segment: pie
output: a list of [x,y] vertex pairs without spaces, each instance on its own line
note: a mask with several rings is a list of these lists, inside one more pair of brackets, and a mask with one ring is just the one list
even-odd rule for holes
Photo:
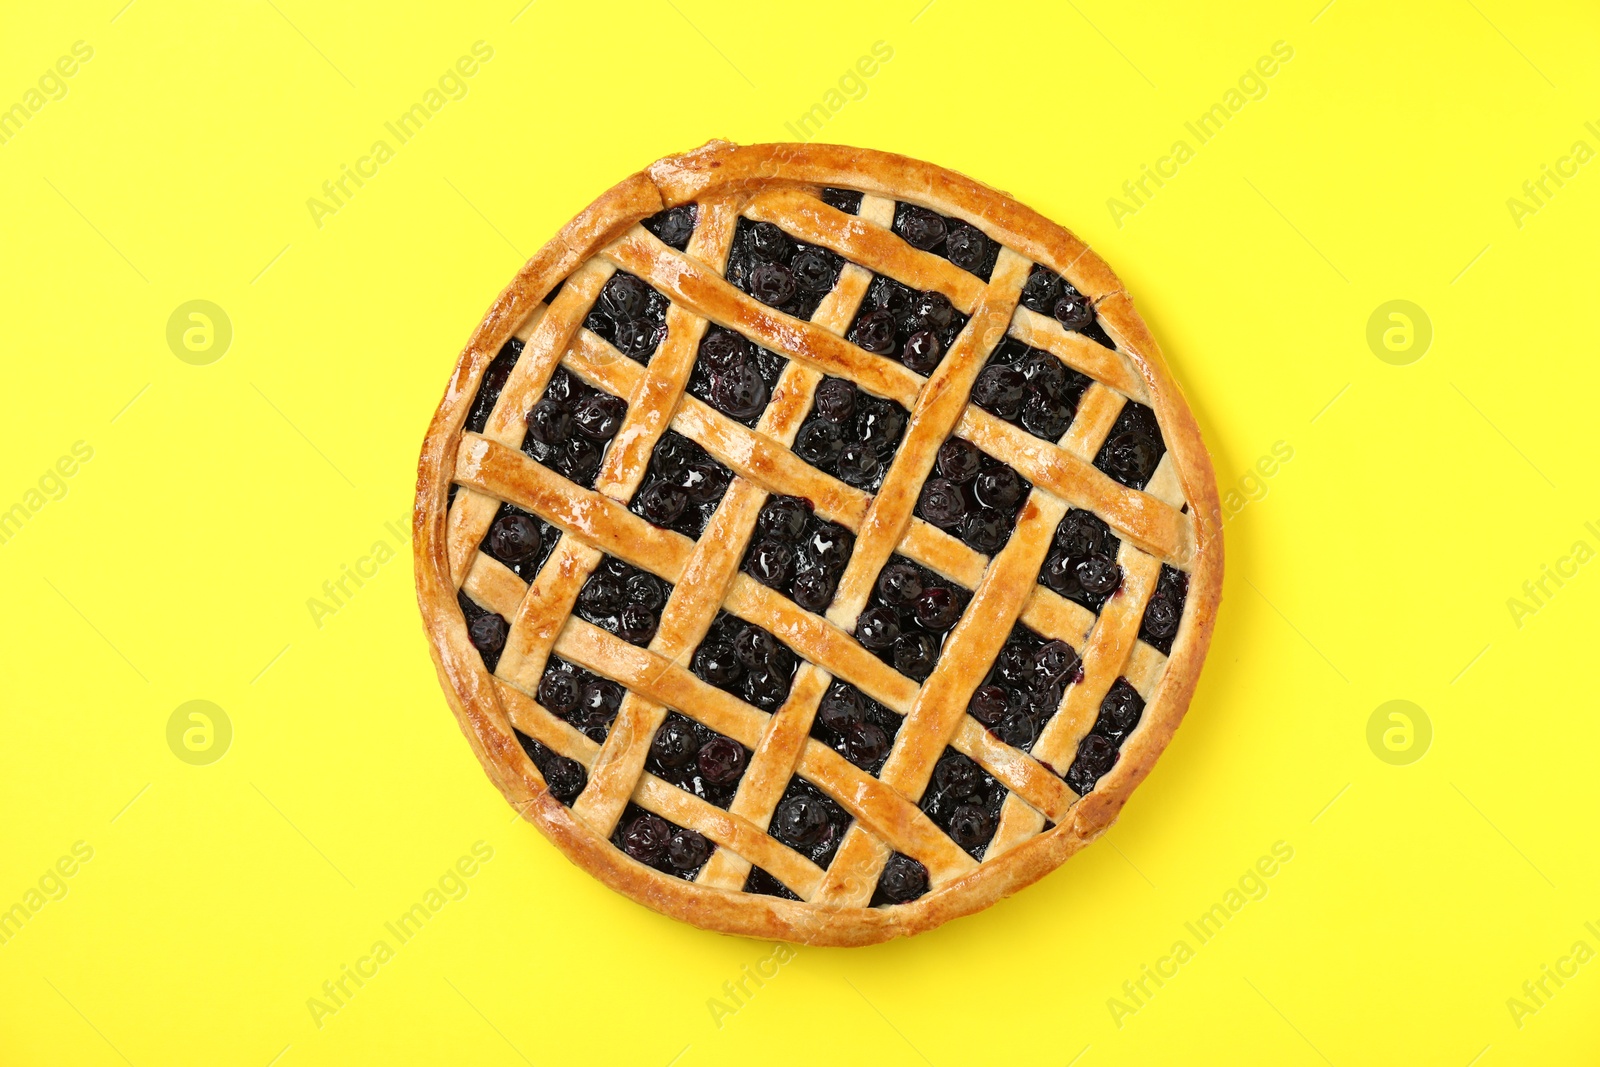
[[526,264],[491,308],[459,359],[421,449],[414,526],[419,603],[446,698],[492,781],[574,863],[645,906],[711,930],[808,944],[858,945],[916,933],[984,907],[1040,878],[1106,830],[1176,730],[1198,681],[1220,594],[1223,540],[1213,472],[1195,421],[1116,275],[1076,237],[1003,194],[952,171],[892,154],[826,145],[716,143],[660,161],[602,194]]

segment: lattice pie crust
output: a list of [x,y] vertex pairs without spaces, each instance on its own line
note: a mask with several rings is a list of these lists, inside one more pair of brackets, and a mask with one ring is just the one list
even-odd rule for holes
[[[711,144],[633,174],[598,198],[531,259],[499,297],[461,355],[421,450],[414,523],[418,598],[442,685],[462,729],[500,791],[574,862],[647,907],[712,930],[805,943],[851,946],[915,933],[984,907],[1042,877],[1107,828],[1168,742],[1187,708],[1210,640],[1223,572],[1222,534],[1213,471],[1193,417],[1117,276],[1076,237],[1001,193],[945,169],[899,156],[836,146]],[[918,501],[952,435],[974,444],[1001,480],[1024,488],[1008,539],[990,553],[924,517]],[[923,584],[947,583],[968,601],[943,637],[910,634],[908,659],[868,649],[860,625],[888,565],[910,561]],[[747,555],[767,504],[781,495],[809,501],[810,523],[848,546],[849,557],[812,576],[811,595],[754,576]],[[838,377],[901,438],[878,458],[849,447],[836,476],[796,452],[820,382]],[[1027,352],[1025,370],[1077,383],[1073,405],[1018,422],[975,403],[979,372],[1006,353]],[[763,360],[766,404],[743,412],[691,384],[710,332]],[[954,335],[930,345],[937,365],[866,350],[865,302],[879,299],[906,323],[905,291]],[[653,470],[681,471],[682,437],[726,485],[669,528],[646,520],[638,496],[658,492],[658,519],[683,499],[646,484]],[[713,684],[718,633],[749,650],[751,623],[784,647],[735,685]],[[1049,684],[1005,685],[1047,672],[998,662],[1016,641],[1023,653],[1045,641],[1075,670]],[[1061,547],[1070,515],[1101,531],[1103,557],[1086,572]],[[872,712],[834,734],[819,725],[818,710],[841,687]],[[980,722],[976,692],[988,681],[1033,712]],[[788,272],[827,292],[805,302],[759,266],[770,255],[790,255]],[[604,619],[606,592],[626,585],[650,610]],[[555,445],[532,442],[529,415],[543,397],[567,398],[540,429]],[[682,774],[654,761],[679,741],[701,752]],[[1028,294],[1081,298],[1078,309],[1031,311]],[[506,549],[534,528],[543,552],[516,563]],[[600,440],[586,442],[560,415],[569,408]],[[1079,585],[1118,580],[1114,592],[1080,596]],[[1146,456],[1159,436],[1154,470],[1126,476]],[[937,663],[897,670],[936,645]]]

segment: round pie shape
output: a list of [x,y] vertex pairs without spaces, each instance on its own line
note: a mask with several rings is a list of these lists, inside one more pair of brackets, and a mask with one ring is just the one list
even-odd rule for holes
[[1027,887],[1106,830],[1168,742],[1187,708],[1210,640],[1222,580],[1223,542],[1213,471],[1194,419],[1120,281],[1097,255],[1065,229],[971,178],[898,155],[827,145],[713,143],[630,176],[599,197],[529,261],[495,302],[459,358],[421,449],[414,520],[415,570],[421,612],[445,695],[474,751],[506,799],[572,860],[611,887],[660,912],[715,931],[814,944],[857,945],[921,932]]

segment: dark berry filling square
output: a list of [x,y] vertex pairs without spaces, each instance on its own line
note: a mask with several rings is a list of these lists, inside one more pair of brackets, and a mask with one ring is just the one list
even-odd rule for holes
[[697,222],[697,204],[691,203],[667,209],[642,221],[642,226],[664,243],[680,252],[685,251]]
[[791,891],[781,882],[762,868],[753,866],[743,886],[743,892],[774,896],[788,900],[801,900],[799,896]]
[[1116,561],[1121,542],[1106,524],[1091,512],[1075,508],[1070,510],[1057,527],[1051,548],[1037,580],[1055,592],[1095,612],[1120,588],[1123,578],[1122,569]]
[[770,398],[787,362],[785,358],[751,343],[741,335],[712,324],[702,340],[687,386],[689,393],[746,426],[755,427]]
[[836,802],[803,778],[796,776],[791,779],[770,820],[768,830],[770,836],[805,856],[820,867],[827,868],[851,823],[851,817]]
[[493,408],[511,373],[524,347],[523,342],[515,337],[508,339],[486,369],[464,426],[468,432],[483,433]]
[[856,766],[870,774],[876,775],[884,764],[903,719],[847,682],[834,680],[822,698],[810,735],[828,745]]
[[896,852],[891,854],[881,874],[870,903],[874,907],[906,903],[921,897],[929,890],[929,878],[927,869],[920,861],[901,853]]
[[507,567],[525,582],[531,582],[553,551],[560,536],[560,530],[535,515],[506,502],[502,504],[480,546],[481,550]]
[[526,416],[527,430],[521,449],[540,463],[585,488],[593,488],[607,447],[620,428],[627,411],[627,404],[622,399],[588,384],[562,367],[556,367],[543,394]]
[[924,376],[932,374],[968,320],[967,316],[956,310],[945,295],[936,291],[918,291],[885,276],[877,275],[870,283],[864,300],[845,336],[851,342],[871,353],[895,359],[913,371]]
[[1163,563],[1156,588],[1144,612],[1139,637],[1164,654],[1169,654],[1182,617],[1190,578],[1186,573]]
[[1125,679],[1117,678],[1102,702],[1095,724],[1079,745],[1075,759],[1064,776],[1068,785],[1081,796],[1091,791],[1100,778],[1110,771],[1116,762],[1122,742],[1137,727],[1146,703]]
[[756,708],[770,712],[777,710],[788,697],[799,661],[795,653],[764,629],[720,610],[706,636],[694,654],[691,663],[692,671],[705,682],[739,697]]
[[754,540],[747,550],[740,569],[760,583],[785,594],[807,611],[821,614],[831,602],[854,545],[854,536],[844,527],[816,517],[811,502],[798,496],[770,496],[758,515]]
[[1046,640],[1026,626],[1016,624],[985,678],[969,700],[968,713],[1006,744],[1027,752],[1059,708],[1067,686],[1083,679],[1079,654],[1062,640]]
[[826,187],[821,190],[820,198],[828,205],[842,212],[849,214],[858,214],[863,198],[862,192],[832,187]]
[[988,364],[975,380],[971,394],[973,403],[1002,419],[1048,441],[1058,442],[1071,424],[1081,397],[1092,382],[1088,377],[1068,367],[1056,356],[1008,337],[997,347]]
[[924,794],[919,806],[954,842],[976,860],[981,860],[997,828],[1002,806],[1008,791],[972,759],[947,747],[934,768],[928,789]]
[[914,514],[958,538],[974,550],[992,556],[1008,543],[1022,506],[1033,486],[1013,469],[954,434],[940,447],[933,475],[924,485]]
[[733,800],[752,753],[736,741],[676,711],[670,711],[652,739],[646,766],[650,772],[716,806],[727,809]]
[[672,584],[614,557],[606,556],[580,589],[574,610],[579,617],[639,647],[646,647],[656,634],[660,612],[672,591]]
[[1094,461],[1096,467],[1119,483],[1135,489],[1143,489],[1149,482],[1167,449],[1154,412],[1145,405],[1129,400],[1124,406]]
[[468,596],[464,590],[458,590],[458,602],[467,625],[469,640],[479,652],[486,668],[491,674],[495,669],[509,633],[509,622],[498,614],[480,606]]
[[1066,330],[1081,333],[1107,348],[1115,349],[1115,343],[1099,324],[1093,303],[1062,277],[1041,264],[1034,264],[1021,295],[1021,304],[1030,310],[1056,319]]
[[584,321],[584,327],[609,342],[625,355],[647,365],[666,334],[666,312],[671,302],[642,279],[623,271],[616,271],[604,285],[595,304]]
[[559,755],[538,741],[524,734],[519,730],[516,735],[521,746],[544,778],[551,796],[569,808],[587,785],[586,769],[576,760]]
[[714,844],[698,832],[681,827],[630,802],[626,806],[611,839],[612,844],[634,859],[664,873],[692,881],[714,850]]
[[784,313],[800,319],[810,319],[825,296],[835,286],[845,261],[832,250],[798,241],[774,224],[739,218],[726,271],[726,279],[741,291]]
[[827,377],[818,385],[809,414],[797,432],[793,450],[804,461],[856,488],[873,493],[880,487],[905,431],[909,415],[898,403],[866,393],[844,378]]
[[928,677],[938,659],[943,640],[959,620],[971,598],[972,592],[897,554],[893,555],[878,574],[868,605],[858,618],[855,635],[862,645],[903,674],[920,682]]
[[557,657],[550,657],[535,696],[545,709],[582,732],[596,743],[603,743],[620,707],[625,692],[622,686]]
[[892,229],[912,246],[938,255],[985,281],[989,280],[998,255],[999,245],[973,226],[961,220],[941,215],[929,209],[901,202],[897,202]]
[[631,510],[655,525],[674,530],[696,540],[700,537],[733,478],[732,472],[695,443],[675,431],[667,430],[654,447],[646,475],[630,506]]

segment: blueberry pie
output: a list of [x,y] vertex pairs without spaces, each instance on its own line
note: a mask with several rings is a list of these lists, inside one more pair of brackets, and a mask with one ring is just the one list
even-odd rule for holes
[[1222,581],[1222,535],[1213,472],[1194,419],[1116,275],[1076,237],[1002,194],[958,174],[900,156],[825,145],[738,146],[718,141],[629,177],[596,200],[529,261],[495,303],[460,358],[422,447],[415,512],[416,574],[421,611],[446,697],[491,779],[569,858],[615,889],[667,915],[722,932],[816,944],[864,944],[920,932],[1021,890],[1106,830],[1170,739],[1189,704],[1210,639]]

